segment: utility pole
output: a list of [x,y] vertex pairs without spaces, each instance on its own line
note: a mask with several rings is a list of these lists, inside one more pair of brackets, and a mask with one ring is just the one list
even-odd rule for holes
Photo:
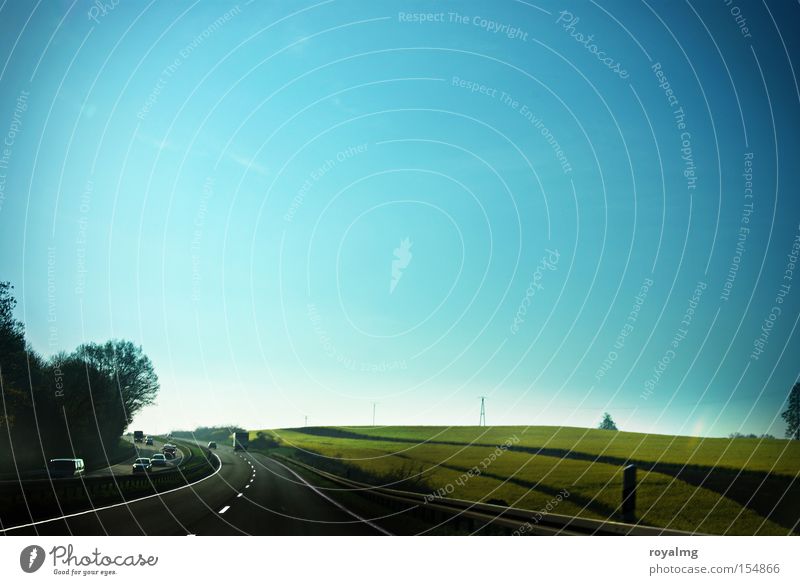
[[376,409],[376,402],[373,402],[373,410],[372,423],[372,427],[375,427]]
[[308,415],[305,415],[305,421],[304,426],[308,427]]
[[481,399],[480,414],[479,426],[486,426],[485,407],[485,396],[480,396],[479,398]]

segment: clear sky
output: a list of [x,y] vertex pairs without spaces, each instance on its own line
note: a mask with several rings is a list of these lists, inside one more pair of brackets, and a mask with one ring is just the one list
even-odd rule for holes
[[783,435],[782,404],[798,375],[800,272],[793,269],[799,228],[797,37],[792,31],[800,10],[795,3],[655,2],[251,2],[39,2],[8,1],[0,9],[0,136],[0,279],[13,282],[31,345],[45,355],[86,342],[125,337],[141,344],[153,361],[162,384],[157,406],[142,411],[134,425],[149,432],[228,422],[254,428],[317,425],[371,424],[373,404],[380,424],[478,424],[479,396],[487,396],[487,423],[594,426],[608,410],[623,430],[708,435],[739,431]]

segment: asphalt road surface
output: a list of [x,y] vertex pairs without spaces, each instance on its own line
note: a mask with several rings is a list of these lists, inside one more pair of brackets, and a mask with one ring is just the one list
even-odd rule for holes
[[[115,475],[115,476],[132,475],[132,463],[136,458],[143,457],[151,458],[153,454],[160,453],[164,443],[156,440],[154,440],[153,446],[148,446],[143,443],[133,443],[137,450],[138,454],[120,463],[84,474],[87,477],[99,477]],[[157,473],[173,469],[181,463],[183,458],[183,453],[178,448],[175,459],[167,460],[167,465],[162,467],[152,467],[152,473]]]
[[10,535],[239,535],[373,535],[386,534],[385,530],[373,522],[366,520],[308,484],[283,464],[257,453],[234,452],[232,447],[220,446],[215,453],[222,463],[215,474],[185,487],[135,501],[16,528],[7,528],[4,533]]

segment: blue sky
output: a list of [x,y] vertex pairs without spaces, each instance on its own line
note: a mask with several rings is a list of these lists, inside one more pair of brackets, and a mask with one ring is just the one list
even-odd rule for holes
[[800,230],[797,171],[799,94],[793,64],[799,51],[789,25],[798,7],[776,2],[733,9],[722,3],[541,3],[503,2],[138,3],[122,1],[102,11],[89,2],[5,3],[0,14],[0,131],[6,141],[0,207],[1,279],[14,283],[31,345],[44,356],[91,339],[132,338],[152,358],[162,383],[157,406],[142,412],[135,424],[151,432],[229,422],[253,428],[314,424],[369,424],[376,401],[379,424],[476,424],[480,396],[486,394],[488,423],[594,426],[607,410],[624,430],[706,435],[746,432],[783,434],[782,404],[797,375],[799,295],[791,254]]

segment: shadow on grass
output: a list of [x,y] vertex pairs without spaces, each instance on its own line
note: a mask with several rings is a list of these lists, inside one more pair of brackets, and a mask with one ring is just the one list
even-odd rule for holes
[[[620,466],[635,464],[640,471],[650,471],[667,475],[694,486],[707,489],[725,497],[777,524],[795,532],[800,521],[800,484],[797,477],[749,470],[740,470],[728,468],[656,462],[605,455],[596,455],[565,449],[526,447],[518,446],[509,446],[507,451]],[[320,427],[305,427],[291,430],[312,436],[410,444],[421,444],[413,439],[367,435],[339,429]],[[496,444],[474,443],[468,444],[459,442],[430,440],[424,443],[434,445],[467,446],[483,448],[496,448]],[[602,513],[597,507],[598,502],[592,502],[588,509]],[[509,479],[526,488],[526,481]]]
[[[554,497],[563,493],[563,487],[555,487],[542,483],[530,481],[515,477],[506,477],[483,470],[479,476],[490,478],[515,485]],[[622,521],[622,517],[613,507],[574,492],[570,491],[569,500],[574,504],[585,508],[597,514],[604,519]],[[465,468],[453,465],[439,464],[439,467],[463,473],[469,472],[471,468]],[[520,507],[519,505],[503,500],[492,499],[485,502],[506,506]],[[403,458],[408,457],[402,454]]]

